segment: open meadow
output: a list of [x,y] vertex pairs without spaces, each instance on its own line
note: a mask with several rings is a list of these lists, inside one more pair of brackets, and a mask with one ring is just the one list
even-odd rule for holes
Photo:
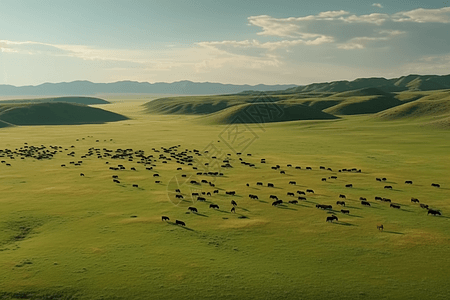
[[[0,299],[366,299],[449,299],[450,241],[450,133],[449,129],[426,126],[414,119],[384,120],[367,115],[342,115],[336,119],[294,121],[262,124],[211,124],[206,117],[195,115],[168,115],[147,113],[144,104],[148,99],[112,99],[110,104],[92,105],[130,118],[106,124],[22,126],[0,128],[0,150],[34,146],[56,151],[52,158],[11,157],[0,151],[0,193]],[[418,205],[425,204],[443,213],[434,217]],[[389,199],[401,208],[391,208],[389,202],[376,200],[375,196]],[[274,206],[270,194],[283,200],[283,204]],[[305,199],[291,204],[300,194],[296,191],[305,191]],[[198,201],[192,192],[203,193],[206,201]],[[223,176],[204,175],[198,172],[221,172]],[[317,209],[316,204],[332,205],[332,209]],[[235,214],[230,212],[232,199],[237,203]],[[338,217],[338,221],[325,222],[333,214]],[[370,206],[361,205],[360,197],[366,198]],[[189,212],[187,207],[196,207],[199,213]],[[182,220],[187,226],[176,225],[175,220]],[[117,153],[126,153],[120,158],[110,158]],[[343,199],[345,208],[335,204]],[[219,209],[208,208],[210,204],[219,205]],[[225,159],[233,167],[223,167]],[[161,221],[162,216],[170,217],[170,221]],[[419,199],[419,203],[410,202],[412,197]],[[113,181],[112,175],[117,175],[119,183]],[[228,195],[225,191],[235,191],[236,195]],[[250,199],[249,194],[256,195],[259,199]],[[126,169],[114,170],[119,164]],[[189,184],[194,179],[202,184]],[[362,170],[348,172],[341,169]],[[384,230],[376,229],[382,223]]]

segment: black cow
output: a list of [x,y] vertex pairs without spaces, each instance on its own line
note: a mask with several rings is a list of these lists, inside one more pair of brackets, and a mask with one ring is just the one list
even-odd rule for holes
[[135,167],[131,167],[130,171],[131,170],[136,171]]
[[388,179],[386,178],[382,178],[382,181],[386,181]]
[[197,184],[197,185],[200,183],[196,182],[198,181],[192,180],[191,179],[190,184]]
[[231,213],[235,213],[235,207],[232,207],[231,209]]
[[310,193],[314,193],[314,190],[310,189],[307,189],[306,192]]
[[174,196],[179,199],[183,199],[184,198],[183,195],[178,194]]
[[326,181],[326,178],[322,178],[321,181]]
[[113,182],[118,183],[120,183],[120,181],[116,179],[113,179]]
[[310,167],[306,167],[306,170],[312,170],[312,168]]
[[400,209],[400,205],[395,204],[391,203],[390,206],[390,207],[398,209]]
[[270,195],[269,197],[270,199],[274,199],[278,200],[278,197],[275,195]]
[[377,196],[375,196],[375,200],[377,200],[381,201],[383,199],[381,197]]
[[289,184],[296,185],[296,182],[294,181],[289,181]]
[[344,214],[349,214],[349,210],[345,210],[343,209],[340,211]]
[[392,189],[394,187],[390,186],[384,186],[384,189]]
[[176,220],[176,225],[186,226],[185,222],[178,220]]
[[176,192],[180,193],[180,189],[175,189],[175,193]]
[[353,188],[352,187],[354,186],[351,184],[346,184],[345,187]]
[[438,184],[432,183],[431,186],[436,187],[438,187],[439,189],[440,185],[441,184]]
[[156,185],[157,184],[161,183],[161,181],[155,181]]
[[206,198],[199,196],[197,197],[197,201],[206,201]]
[[237,206],[237,203],[233,200],[231,200],[231,203],[233,206]]
[[338,217],[334,215],[330,216],[329,215],[326,219],[326,222],[332,222],[334,220],[338,221]]
[[379,225],[377,225],[377,229],[380,230],[382,230],[383,232],[384,228],[382,224]]
[[427,209],[430,207],[428,205],[421,203],[420,206],[422,208]]
[[272,183],[268,183],[268,187],[274,187],[274,184]]
[[196,213],[199,211],[194,207],[188,207],[188,210],[192,212]]
[[325,167],[321,166],[318,168],[325,170]]
[[346,196],[342,194],[341,194],[340,193],[339,198],[344,198],[345,200]]
[[306,193],[302,191],[299,190],[295,193],[302,195],[306,195]]
[[235,195],[235,191],[226,191],[225,193],[228,195]]
[[405,184],[413,184],[413,182],[411,181],[405,181]]
[[276,170],[277,170],[277,167],[272,166],[271,169]]
[[272,206],[276,206],[283,203],[283,201],[281,200],[276,200],[278,201],[274,201],[272,204]]
[[153,177],[159,177],[159,174],[153,174]]
[[287,195],[290,196],[295,196],[295,194],[291,192],[287,192]]
[[170,220],[169,217],[165,216],[162,216],[162,221],[169,221]]
[[219,193],[219,190],[214,190],[213,193]]
[[63,164],[62,163],[61,167],[65,167],[67,165]]
[[329,178],[333,179],[337,179],[337,176],[332,176]]
[[301,167],[300,166],[296,166],[295,169],[301,169]]
[[132,186],[137,188],[138,186],[138,184],[133,184]]
[[382,198],[382,201],[391,203],[391,199],[386,198]]
[[211,192],[207,192],[206,194],[207,196],[211,196]]
[[211,204],[210,203],[209,208],[218,209],[219,209],[219,206],[215,204]]
[[118,178],[118,175],[112,175],[112,178]]
[[332,206],[330,205],[317,204],[316,207],[316,208],[325,209],[332,209]]
[[288,202],[291,204],[298,204],[298,201],[296,200],[292,200]]
[[345,201],[337,201],[336,203],[337,205],[341,205],[345,207]]
[[382,181],[381,178],[376,178],[376,181],[380,181],[381,182]]
[[198,196],[199,194],[196,192],[194,192],[190,195],[194,196]]
[[285,174],[285,171],[282,170],[281,172],[280,170],[280,174]]
[[411,202],[418,203],[419,203],[419,200],[417,198],[413,198],[412,196],[411,201]]
[[80,176],[86,176],[82,173],[80,173]]
[[367,200],[365,197],[361,197],[358,199],[362,201],[365,200],[363,201]]
[[371,206],[369,202],[365,201],[361,201],[361,205],[367,206]]
[[427,215],[430,214],[435,215],[433,216],[440,215],[441,215],[441,212],[437,210],[432,209],[428,209],[428,211]]
[[263,184],[262,182],[257,182],[256,184],[260,186],[264,185]]
[[299,200],[306,200],[306,197],[299,196],[298,199]]

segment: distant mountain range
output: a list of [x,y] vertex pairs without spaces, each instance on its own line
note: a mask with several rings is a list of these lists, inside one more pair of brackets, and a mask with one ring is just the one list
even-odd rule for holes
[[35,86],[22,86],[18,87],[10,85],[0,85],[0,96],[57,96],[69,95],[74,96],[104,94],[115,93],[119,94],[132,93],[144,94],[148,93],[155,94],[199,95],[226,94],[238,93],[246,90],[265,91],[279,90],[296,87],[298,85],[267,85],[261,84],[252,86],[250,85],[239,85],[215,83],[205,82],[201,83],[188,81],[182,81],[170,83],[155,83],[128,81],[123,81],[112,83],[93,83],[89,81],[72,81],[74,82],[52,83],[46,83]]

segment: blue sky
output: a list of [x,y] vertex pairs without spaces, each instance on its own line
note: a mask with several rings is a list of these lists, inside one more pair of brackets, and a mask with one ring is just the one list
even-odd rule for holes
[[78,1],[41,1],[0,0],[0,84],[25,85],[80,80],[89,80],[95,82],[111,82],[125,80],[156,82],[170,82],[184,80],[217,82],[239,84],[302,84],[338,80],[352,80],[359,77],[396,77],[409,74],[448,74],[450,69],[450,1],[393,1],[385,2],[363,1],[241,1]]

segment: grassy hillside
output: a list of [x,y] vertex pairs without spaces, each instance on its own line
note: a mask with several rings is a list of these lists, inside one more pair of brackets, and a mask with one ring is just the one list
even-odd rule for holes
[[[196,122],[198,115],[147,115],[136,102],[107,104],[108,110],[129,115],[130,119],[124,122],[47,127],[33,126],[0,129],[0,159],[12,165],[0,164],[0,298],[5,299],[227,299],[438,299],[448,299],[450,295],[448,282],[450,235],[449,159],[450,131],[419,127],[411,120],[374,122],[367,116],[345,116],[337,121],[298,121],[248,125],[244,127],[258,136],[252,143],[233,135],[228,125],[206,125]],[[52,159],[38,159],[13,153],[30,150],[31,146],[55,153]],[[410,200],[412,196],[442,212],[442,216],[432,216]],[[178,163],[174,153],[182,153],[203,159],[193,165]],[[226,156],[233,168],[219,168],[225,176],[195,175],[200,172],[216,171]],[[220,192],[205,196],[207,202],[193,202],[191,191],[213,192],[214,188]],[[297,204],[286,203],[297,198],[286,193],[314,189]],[[399,210],[391,207],[388,203],[374,200],[375,196],[385,197],[402,206]],[[204,183],[194,186],[184,180],[191,178],[215,183],[214,187]],[[180,189],[185,201],[174,203],[175,187]],[[123,153],[123,149],[131,149],[125,157],[113,159],[105,154]],[[272,206],[271,194],[286,202],[277,207]],[[340,194],[346,195],[346,207],[336,206]],[[144,165],[136,151],[151,159],[151,165]],[[332,211],[317,209],[316,204],[333,205]],[[362,173],[337,171],[344,168],[360,168]],[[359,197],[366,197],[372,206],[362,206]],[[332,213],[339,217],[339,221],[325,222]],[[237,202],[236,213],[230,213],[232,199]],[[188,213],[187,206],[197,207],[198,214]],[[186,221],[186,227],[174,225],[175,220]],[[124,165],[125,170],[110,170],[120,164]],[[218,204],[220,209],[210,209],[208,204]],[[235,196],[226,195],[224,191],[237,191]],[[113,183],[112,175],[117,175],[120,183]],[[163,222],[160,216],[169,216],[170,222]],[[260,199],[249,199],[248,194],[256,194]],[[384,224],[384,231],[376,230],[379,223]],[[239,158],[256,166],[243,165]],[[235,154],[246,145],[243,155]],[[440,183],[440,188],[431,187],[431,183]],[[413,180],[413,185],[404,184],[405,180]],[[341,209],[348,209],[350,214],[342,214]],[[384,183],[374,179],[387,177]],[[157,172],[161,183],[155,183]],[[281,170],[271,169],[278,164]],[[390,184],[394,189],[383,189]],[[354,188],[345,188],[351,182]],[[197,149],[202,156],[194,154]]]
[[250,123],[267,123],[293,121],[304,120],[320,120],[337,119],[338,117],[331,115],[306,105],[298,104],[288,104],[280,102],[277,102],[273,105],[268,105],[265,103],[250,103],[233,106],[208,115],[201,120],[207,123],[212,124]]
[[76,124],[99,123],[118,121],[128,119],[125,116],[100,109],[82,105],[67,103],[61,103],[56,102],[52,103],[26,104],[6,104],[0,105],[0,120],[17,125],[63,125]]
[[430,100],[426,100],[424,98],[411,102],[386,110],[373,116],[376,118],[387,120],[396,120],[406,118],[436,117],[444,115],[450,115],[450,99]]
[[59,102],[74,103],[87,105],[100,104],[105,104],[110,103],[107,101],[99,98],[91,97],[82,97],[78,96],[76,97],[61,97],[47,98],[27,99],[5,100],[0,100],[0,104],[8,104],[31,103],[38,103],[55,102]]
[[350,97],[343,101],[341,103],[323,110],[329,114],[344,115],[371,114],[379,112],[398,105],[402,104],[402,102],[393,97],[388,95],[386,96],[380,95],[382,96],[358,96]]

